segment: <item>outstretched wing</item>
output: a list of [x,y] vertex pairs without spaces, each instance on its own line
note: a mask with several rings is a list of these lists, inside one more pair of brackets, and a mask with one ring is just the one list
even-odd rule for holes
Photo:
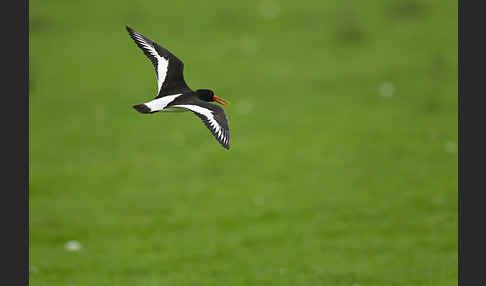
[[196,115],[200,118],[216,139],[224,148],[229,149],[230,143],[230,135],[229,128],[225,113],[223,109],[219,106],[203,101],[197,100],[196,104],[187,104],[173,105],[173,107],[177,107],[192,111]]
[[158,84],[158,97],[162,97],[170,94],[179,93],[186,91],[190,91],[190,89],[185,82],[183,72],[184,65],[182,61],[166,49],[139,33],[127,26],[125,26],[130,36],[149,59],[154,66]]

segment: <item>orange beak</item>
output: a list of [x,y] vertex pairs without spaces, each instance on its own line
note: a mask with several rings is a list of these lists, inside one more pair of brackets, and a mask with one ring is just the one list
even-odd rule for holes
[[220,98],[216,96],[213,96],[213,101],[214,101],[224,106],[230,103],[230,102],[224,99]]

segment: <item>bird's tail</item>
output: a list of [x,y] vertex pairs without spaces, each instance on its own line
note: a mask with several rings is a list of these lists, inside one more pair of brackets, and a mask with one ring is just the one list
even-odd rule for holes
[[143,113],[152,113],[150,108],[147,105],[143,104],[138,104],[140,105],[135,105],[132,107],[138,111],[138,112]]

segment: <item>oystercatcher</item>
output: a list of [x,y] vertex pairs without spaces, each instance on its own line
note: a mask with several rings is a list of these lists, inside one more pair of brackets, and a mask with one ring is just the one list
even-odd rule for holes
[[199,117],[217,140],[224,148],[229,149],[230,143],[230,136],[228,123],[223,108],[209,102],[216,102],[224,106],[229,102],[214,95],[214,91],[207,89],[199,89],[195,91],[191,90],[187,85],[183,76],[183,62],[170,52],[158,44],[127,26],[125,26],[130,36],[149,59],[154,66],[158,85],[158,94],[155,99],[145,103],[132,106],[140,113],[153,113],[161,111],[190,111]]

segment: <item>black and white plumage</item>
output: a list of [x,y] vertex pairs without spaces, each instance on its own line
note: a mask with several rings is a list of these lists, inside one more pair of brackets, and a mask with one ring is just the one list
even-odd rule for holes
[[163,111],[190,111],[199,117],[217,140],[224,148],[229,149],[230,143],[230,136],[228,122],[223,108],[209,102],[216,102],[224,105],[228,103],[226,100],[215,96],[213,91],[206,89],[191,90],[187,85],[184,79],[183,72],[184,65],[182,61],[166,49],[139,33],[127,26],[126,28],[130,36],[149,59],[152,63],[154,67],[158,84],[158,95],[152,100],[143,104],[134,105],[133,107],[141,113],[153,113]]

